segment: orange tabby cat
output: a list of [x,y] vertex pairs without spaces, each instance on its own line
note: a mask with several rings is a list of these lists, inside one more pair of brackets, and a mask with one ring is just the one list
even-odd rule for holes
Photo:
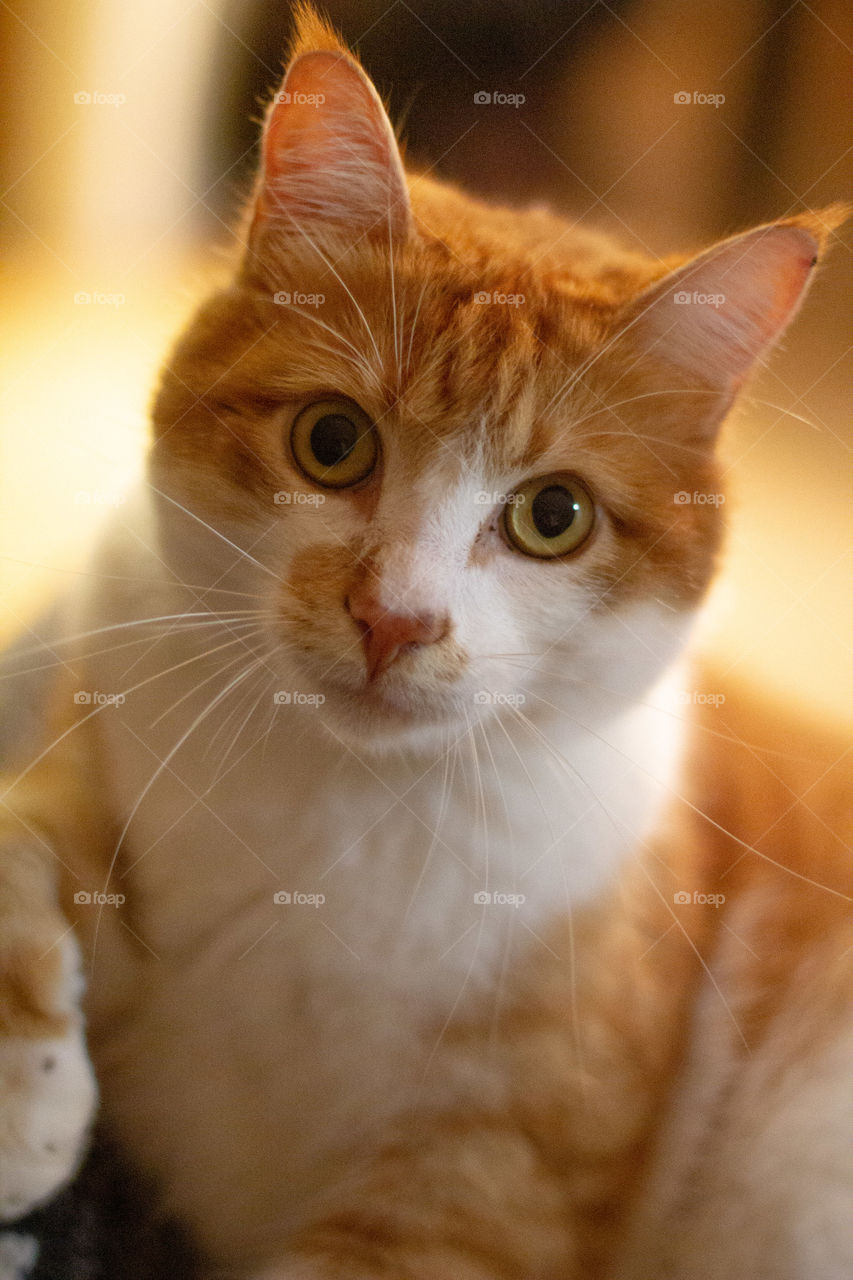
[[850,866],[843,849],[842,747],[757,707],[750,693],[685,667],[682,653],[714,568],[722,530],[715,437],[740,387],[794,314],[837,211],[789,218],[730,239],[689,260],[653,261],[546,214],[488,207],[425,177],[405,173],[381,100],[356,60],[309,10],[302,10],[288,75],[266,118],[262,167],[234,280],[202,307],[162,373],[146,482],[104,535],[85,587],[69,605],[56,673],[44,682],[42,740],[21,748],[4,784],[0,842],[0,1218],[17,1218],[73,1174],[96,1104],[83,1020],[106,1125],[191,1232],[214,1273],[268,1280],[677,1280],[843,1280],[853,1275]]

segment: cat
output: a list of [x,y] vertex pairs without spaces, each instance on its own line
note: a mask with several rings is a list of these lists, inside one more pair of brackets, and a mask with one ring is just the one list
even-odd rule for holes
[[262,160],[232,281],[201,306],[161,373],[145,481],[104,532],[83,587],[70,599],[41,697],[40,739],[8,764],[0,828],[0,1218],[14,1220],[73,1176],[96,1110],[138,1169],[156,1179],[164,1208],[187,1225],[214,1274],[265,1280],[566,1280],[584,1276],[622,1280],[840,1280],[851,1275],[851,875],[843,854],[843,750],[822,727],[798,726],[688,658],[691,630],[718,562],[723,532],[718,430],[751,372],[791,321],[842,208],[791,216],[725,240],[694,257],[648,258],[545,212],[490,207],[423,174],[407,173],[382,101],[355,57],[313,11],[302,6],[286,77],[265,118]]

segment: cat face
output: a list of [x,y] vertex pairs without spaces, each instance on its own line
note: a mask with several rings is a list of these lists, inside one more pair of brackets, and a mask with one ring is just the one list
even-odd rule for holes
[[721,533],[722,499],[713,450],[717,428],[752,363],[776,336],[796,306],[817,248],[815,236],[802,225],[781,224],[734,239],[671,271],[543,214],[490,209],[424,178],[407,178],[379,99],[361,69],[324,29],[308,23],[266,125],[265,149],[244,259],[231,287],[204,306],[168,364],[155,408],[151,476],[159,501],[164,551],[188,578],[260,595],[266,611],[267,648],[287,688],[323,698],[323,720],[337,734],[373,745],[430,740],[490,715],[545,715],[558,679],[562,710],[587,714],[598,693],[636,698],[671,660],[711,575]]

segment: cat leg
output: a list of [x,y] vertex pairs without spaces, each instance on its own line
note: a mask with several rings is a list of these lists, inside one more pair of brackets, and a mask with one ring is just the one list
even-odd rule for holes
[[569,1225],[571,1213],[559,1175],[547,1168],[533,1144],[508,1121],[459,1116],[436,1122],[431,1134],[419,1125],[380,1152],[359,1184],[351,1184],[331,1209],[300,1233],[286,1257],[251,1280],[501,1280],[522,1276],[531,1280],[565,1280],[582,1273],[576,1269]]
[[81,1002],[83,983],[80,947],[60,906],[62,866],[72,855],[70,846],[80,839],[85,787],[80,781],[79,764],[68,751],[32,773],[17,790],[0,779],[0,793],[6,797],[0,807],[0,1221],[14,1220],[45,1201],[72,1177],[83,1153],[96,1106],[97,1090],[85,1043]]
[[96,1088],[85,1045],[79,1003],[83,988],[79,948],[64,917],[51,903],[46,868],[24,850],[5,840],[0,846],[0,1221],[14,1220],[46,1200],[73,1175],[82,1154],[95,1107]]
[[[563,1142],[561,1119],[542,1116],[531,1125],[506,1110],[480,1108],[417,1116],[400,1126],[365,1167],[324,1199],[326,1207],[295,1238],[277,1262],[251,1276],[253,1280],[577,1280],[600,1272],[618,1216],[619,1189],[638,1152],[635,1141],[610,1147],[611,1131],[598,1151],[593,1142],[584,1152]],[[538,1127],[551,1127],[554,1141]]]

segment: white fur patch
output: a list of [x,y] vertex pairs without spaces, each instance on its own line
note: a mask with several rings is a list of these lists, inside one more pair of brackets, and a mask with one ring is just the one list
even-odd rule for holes
[[[79,1018],[63,1038],[0,1038],[0,1221],[13,1221],[47,1200],[71,1178],[81,1157],[95,1108],[96,1089]],[[57,1009],[64,1012],[76,1006],[80,983],[76,946],[67,938],[61,944],[66,962],[62,989],[57,996]]]
[[0,1235],[0,1280],[27,1280],[34,1268],[38,1257],[38,1241],[31,1236],[3,1231]]

